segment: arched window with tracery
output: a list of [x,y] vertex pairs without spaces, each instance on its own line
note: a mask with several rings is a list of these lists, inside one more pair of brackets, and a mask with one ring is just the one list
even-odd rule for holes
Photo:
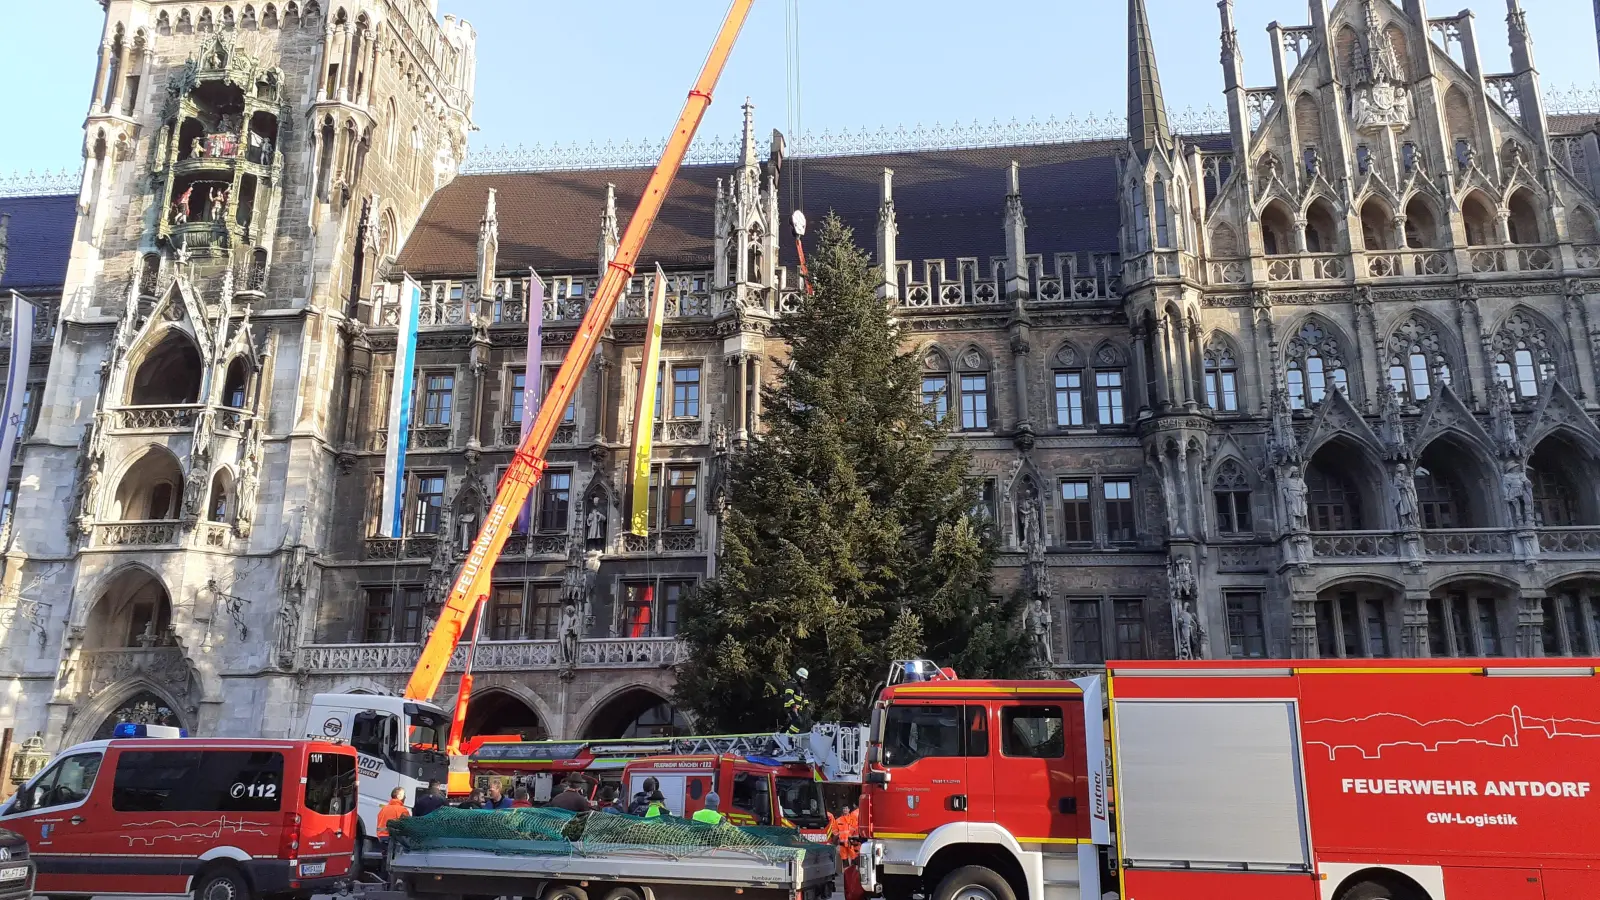
[[1251,485],[1248,477],[1235,459],[1226,460],[1219,468],[1214,483],[1214,504],[1218,533],[1225,535],[1243,535],[1253,533],[1251,509]]
[[1306,322],[1289,342],[1286,372],[1290,404],[1293,409],[1303,409],[1322,403],[1330,389],[1348,393],[1348,374],[1339,342],[1331,329],[1317,320]]
[[1461,502],[1459,485],[1447,472],[1435,470],[1425,465],[1419,465],[1414,469],[1413,478],[1417,494],[1418,511],[1421,527],[1428,529],[1447,529],[1460,527]]
[[1537,319],[1520,311],[1512,314],[1496,332],[1492,340],[1496,378],[1523,399],[1537,397],[1543,384],[1557,378],[1558,367],[1554,341],[1548,329]]
[[1208,406],[1215,410],[1236,411],[1240,408],[1238,386],[1238,367],[1232,347],[1219,336],[1214,335],[1206,346],[1204,353],[1205,388]]
[[1135,254],[1143,253],[1149,251],[1149,223],[1143,183],[1136,179],[1132,189],[1133,245],[1132,249]]
[[1440,386],[1451,384],[1452,369],[1439,332],[1431,323],[1417,315],[1411,315],[1397,327],[1388,340],[1388,382],[1398,396],[1419,403],[1427,401]]

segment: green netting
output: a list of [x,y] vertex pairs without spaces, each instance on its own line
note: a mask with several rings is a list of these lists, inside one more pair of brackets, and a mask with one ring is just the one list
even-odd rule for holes
[[802,858],[806,850],[818,848],[793,829],[710,825],[669,816],[646,818],[601,812],[575,813],[549,807],[505,810],[464,810],[444,807],[425,816],[390,820],[390,837],[407,850],[457,849],[478,850],[505,855],[606,855],[634,851],[675,856],[695,855],[714,850],[739,850],[773,862]]

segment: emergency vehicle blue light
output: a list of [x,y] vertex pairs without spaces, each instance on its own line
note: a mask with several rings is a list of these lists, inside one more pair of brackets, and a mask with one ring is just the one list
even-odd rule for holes
[[151,728],[143,723],[124,722],[115,726],[113,733],[113,738],[177,737],[184,738],[189,736],[187,730],[183,728],[174,728],[167,726],[155,726],[153,734]]
[[763,765],[776,767],[782,764],[780,760],[774,758],[759,756],[746,756],[747,762],[758,765]]

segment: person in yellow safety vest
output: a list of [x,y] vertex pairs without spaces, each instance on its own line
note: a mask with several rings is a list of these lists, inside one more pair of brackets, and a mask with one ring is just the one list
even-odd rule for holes
[[649,805],[644,817],[647,818],[655,818],[670,814],[666,807],[664,794],[659,790],[655,790],[649,796]]
[[704,799],[704,808],[698,810],[691,816],[691,820],[695,822],[717,826],[726,823],[726,817],[720,811],[720,796],[715,792],[709,792]]

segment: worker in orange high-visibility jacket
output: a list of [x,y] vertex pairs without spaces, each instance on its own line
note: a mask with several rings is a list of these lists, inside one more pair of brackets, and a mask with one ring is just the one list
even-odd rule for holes
[[859,870],[855,867],[859,853],[859,845],[854,842],[859,826],[857,809],[847,805],[843,814],[833,819],[828,832],[828,839],[837,845],[840,866],[843,876],[845,897],[850,898],[861,897]]

